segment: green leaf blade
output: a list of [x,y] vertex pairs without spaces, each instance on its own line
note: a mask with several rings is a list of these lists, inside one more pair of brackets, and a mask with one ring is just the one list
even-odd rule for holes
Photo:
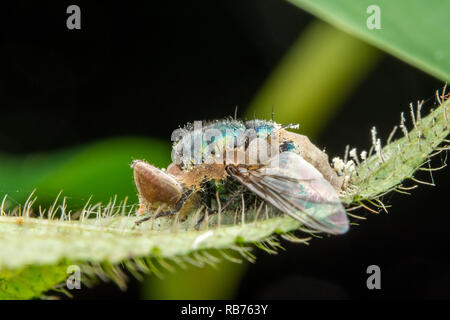
[[[450,1],[423,1],[419,0],[401,1],[380,0],[376,1],[364,0],[357,1],[351,0],[288,0],[292,3],[306,10],[339,28],[359,38],[436,77],[445,81],[450,81],[450,42],[449,23]],[[373,4],[378,5],[381,11],[381,29],[369,29],[366,24],[367,18],[371,15],[366,12],[368,7]]]

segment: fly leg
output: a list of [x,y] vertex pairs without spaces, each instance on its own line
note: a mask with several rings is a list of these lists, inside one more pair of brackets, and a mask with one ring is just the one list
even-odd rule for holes
[[[155,216],[154,217],[155,219],[161,217],[167,216],[174,215],[179,211],[175,210],[167,210],[169,211],[164,211],[159,213]],[[153,218],[153,216],[152,215],[148,215],[148,216],[142,219],[135,222],[136,225],[140,225],[140,224]]]
[[[179,201],[175,204],[175,208],[173,210],[169,210],[165,211],[159,213],[154,216],[155,219],[166,216],[171,216],[175,215],[180,211],[188,197],[192,194],[192,190],[189,190],[183,194]],[[150,215],[148,216],[135,222],[136,225],[140,225],[140,224],[153,218],[154,217]]]
[[[207,212],[208,210],[208,215],[212,215],[212,214],[216,213],[212,208],[211,210],[212,203],[211,198],[208,198],[208,203],[203,202],[203,204],[206,208]],[[204,220],[206,215],[206,214],[204,213],[200,219],[197,222],[195,226],[195,228],[197,231]]]
[[[241,195],[244,190],[244,187],[240,187],[227,201],[221,209],[221,211],[224,211],[235,199]],[[212,209],[211,208],[212,205],[211,196],[208,201],[209,205],[208,206],[205,202],[204,204],[206,208],[207,211],[208,209],[208,215],[216,214],[219,212]],[[198,230],[202,222],[204,221],[206,214],[203,214],[203,215],[200,219],[195,226],[195,230],[196,228]]]

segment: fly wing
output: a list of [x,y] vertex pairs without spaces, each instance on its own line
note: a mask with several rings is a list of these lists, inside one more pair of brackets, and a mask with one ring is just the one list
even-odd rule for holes
[[251,191],[280,210],[314,230],[335,234],[342,234],[348,231],[349,223],[343,206],[339,199],[338,194],[328,181],[324,179],[321,173],[299,155],[292,152],[283,152],[277,157],[271,158],[268,164],[262,167],[252,169],[243,167],[231,167],[230,174]]

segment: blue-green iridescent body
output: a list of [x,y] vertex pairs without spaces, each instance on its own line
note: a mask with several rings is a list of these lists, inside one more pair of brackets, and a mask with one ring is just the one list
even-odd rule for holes
[[[178,160],[180,165],[184,168],[197,164],[208,163],[209,160],[214,161],[210,158],[221,152],[236,148],[245,150],[251,141],[255,138],[266,140],[270,138],[272,134],[278,134],[281,129],[289,126],[284,127],[272,121],[260,120],[252,120],[244,122],[238,120],[230,119],[228,120],[219,120],[211,122],[202,123],[201,130],[195,130],[194,125],[188,124],[183,130],[185,131],[180,140],[174,143],[173,150],[173,156]],[[279,152],[289,151],[299,153],[295,145],[292,141],[281,141],[279,144]],[[199,143],[196,149],[196,138]],[[209,137],[207,133],[213,133]],[[192,151],[187,153],[186,150]]]
[[[284,213],[298,220],[312,229],[337,234],[346,233],[349,224],[344,209],[336,191],[334,181],[335,174],[329,165],[327,156],[303,136],[290,133],[283,129],[293,126],[283,126],[272,121],[254,120],[244,122],[232,119],[190,124],[183,129],[179,140],[174,143],[172,156],[183,176],[180,181],[190,178],[201,182],[195,185],[196,194],[200,196],[200,200],[210,208],[217,198],[231,208],[242,206],[243,202],[247,206],[262,200]],[[276,157],[273,152],[265,158],[258,153],[255,163],[246,163],[255,145],[260,146],[259,141],[265,142],[264,147],[276,152]],[[217,167],[224,173],[217,175]],[[229,154],[233,154],[230,162]]]
[[[188,170],[195,165],[201,165],[216,153],[234,148],[241,148],[246,149],[252,139],[256,138],[268,140],[271,134],[277,134],[283,127],[279,124],[272,121],[260,120],[252,120],[244,122],[239,120],[231,119],[227,119],[208,122],[202,122],[201,127],[197,126],[197,132],[195,129],[195,124],[187,124],[182,130],[184,131],[180,140],[174,143],[173,150],[173,156],[178,157],[181,167]],[[232,197],[236,197],[235,201],[230,204],[229,209],[233,209],[242,204],[242,194],[246,204],[253,205],[257,196],[252,192],[242,187],[242,185],[232,178],[224,179],[210,179],[206,178],[201,186],[201,198],[203,202],[211,203],[216,201],[216,197],[219,196],[220,200],[225,203]],[[282,141],[279,146],[279,152],[287,151],[298,152],[295,145],[292,141]],[[195,138],[202,138],[201,143],[196,149],[194,145]],[[214,131],[218,133],[210,137],[206,137],[204,133]],[[186,150],[192,151],[186,156]],[[202,163],[194,163],[200,159]],[[239,197],[235,196],[239,193]],[[246,135],[246,132],[251,134]]]

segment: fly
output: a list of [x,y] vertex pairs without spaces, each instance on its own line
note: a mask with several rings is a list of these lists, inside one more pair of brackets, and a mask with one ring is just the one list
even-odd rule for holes
[[[219,192],[226,200],[222,210],[236,203],[242,195],[260,199],[301,223],[313,231],[334,234],[342,234],[348,231],[349,223],[345,210],[339,199],[338,193],[341,189],[343,180],[330,166],[327,155],[311,143],[306,136],[287,131],[293,125],[283,126],[272,121],[254,120],[245,122],[233,119],[208,122],[197,122],[173,133],[172,163],[164,171],[138,159],[132,163],[134,178],[139,195],[140,205],[139,213],[143,214],[149,210],[157,210],[154,218],[179,214],[183,218],[188,211],[200,201],[213,213],[210,204],[213,194]],[[150,215],[136,222],[138,224],[150,219]]]

